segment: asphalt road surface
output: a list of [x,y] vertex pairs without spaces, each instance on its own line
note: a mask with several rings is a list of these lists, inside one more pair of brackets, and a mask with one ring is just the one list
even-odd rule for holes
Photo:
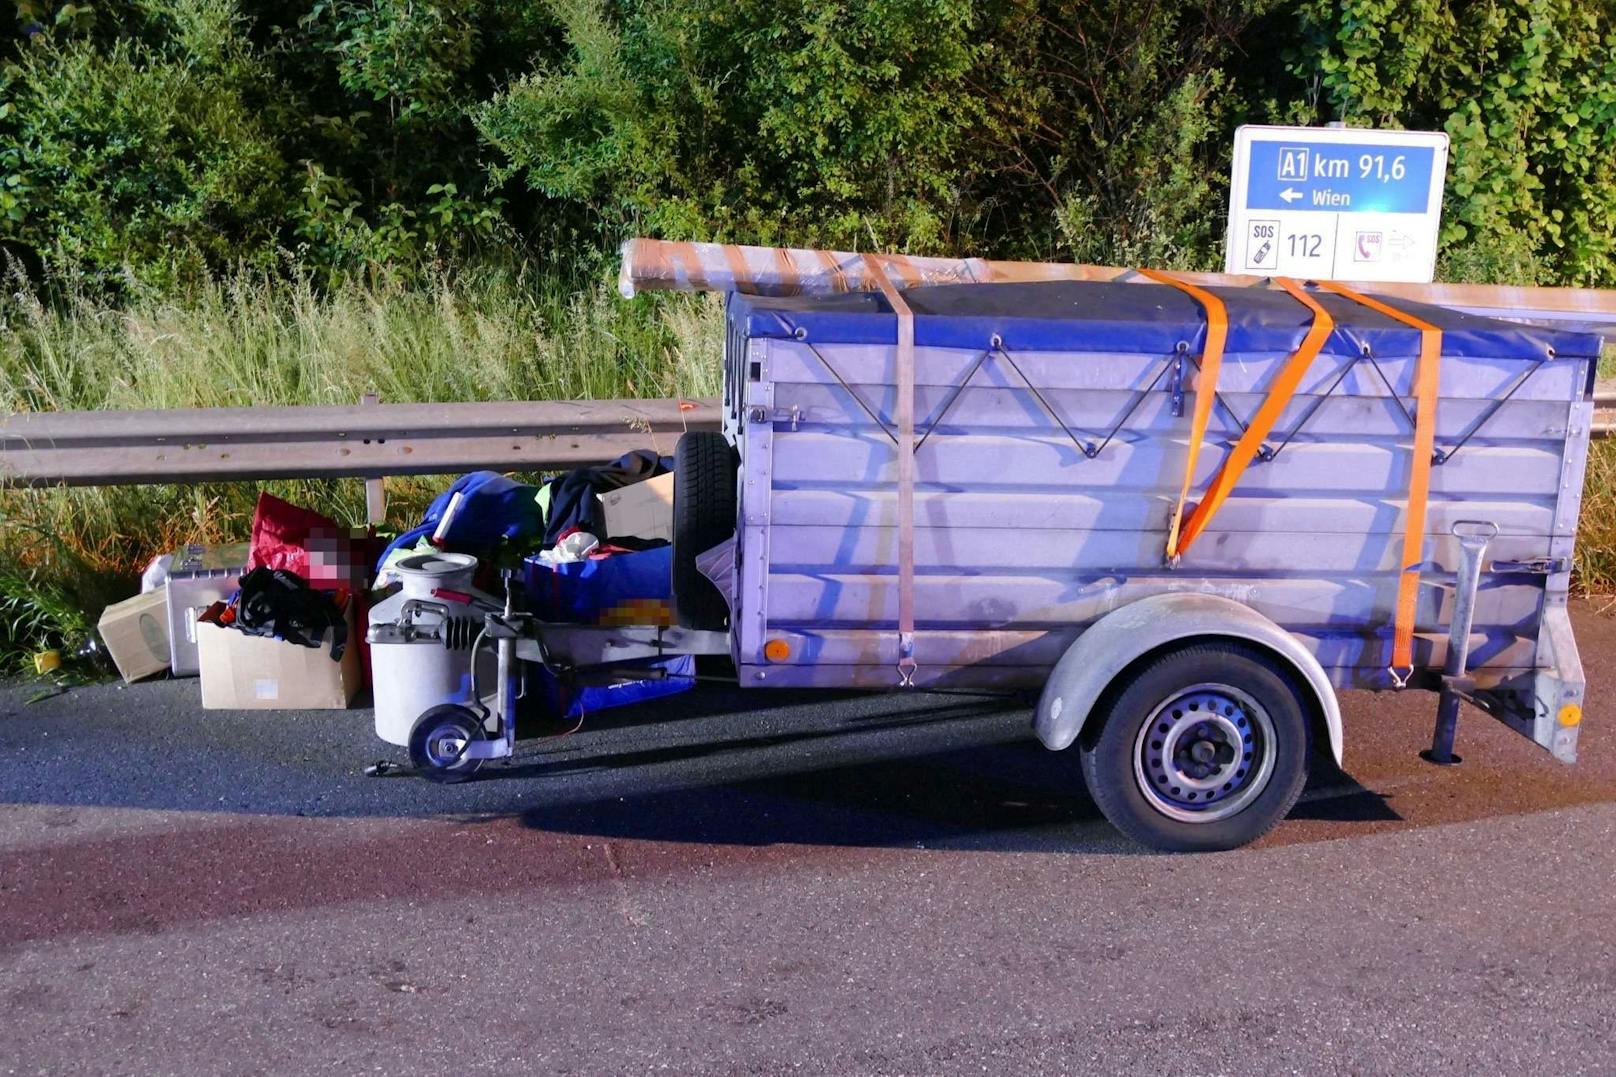
[[1255,847],[1206,857],[1147,855],[1114,835],[1083,792],[1075,760],[1029,741],[1027,711],[960,697],[789,696],[706,688],[638,711],[601,716],[572,737],[524,741],[516,764],[459,788],[361,772],[386,751],[369,735],[369,713],[203,713],[192,681],[84,688],[34,703],[25,684],[0,684],[0,1073],[650,1073],[842,1074],[1616,1072],[1616,712],[1616,620],[1583,605],[1574,614],[1590,685],[1580,764],[1569,768],[1476,711],[1462,719],[1458,769],[1423,764],[1435,696],[1347,696],[1347,774],[1318,775],[1291,819]]

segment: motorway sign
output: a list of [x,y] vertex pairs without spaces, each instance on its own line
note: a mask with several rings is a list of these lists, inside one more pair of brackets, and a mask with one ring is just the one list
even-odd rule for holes
[[1344,280],[1430,282],[1433,276],[1448,140],[1445,133],[1245,125],[1236,130],[1226,253],[1226,272]]

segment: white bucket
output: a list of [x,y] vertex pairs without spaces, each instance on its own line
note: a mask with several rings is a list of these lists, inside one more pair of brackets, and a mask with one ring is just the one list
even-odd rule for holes
[[[469,703],[471,655],[468,645],[450,648],[433,639],[406,643],[371,643],[370,650],[376,733],[384,742],[406,746],[415,720],[428,709],[442,703]],[[394,564],[403,588],[371,609],[368,620],[371,626],[397,624],[406,601],[419,600],[443,606],[449,618],[466,618],[480,625],[483,611],[473,601],[499,608],[499,602],[471,586],[479,561],[466,554],[430,552],[408,556]],[[479,688],[487,696],[496,690],[497,660],[491,648],[484,650],[478,666]],[[413,622],[421,629],[442,629],[443,614],[423,611]],[[464,645],[476,634],[460,632]]]

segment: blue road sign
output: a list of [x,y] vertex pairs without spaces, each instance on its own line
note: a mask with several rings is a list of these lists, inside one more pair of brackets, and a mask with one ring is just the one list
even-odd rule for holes
[[1364,142],[1253,140],[1250,151],[1245,208],[1342,213],[1425,213],[1428,208],[1435,151],[1429,146],[1377,143],[1368,131]]

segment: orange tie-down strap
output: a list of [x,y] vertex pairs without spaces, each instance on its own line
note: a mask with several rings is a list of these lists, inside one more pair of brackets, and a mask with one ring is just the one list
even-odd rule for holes
[[1399,688],[1405,683],[1413,664],[1412,648],[1420,574],[1419,567],[1424,558],[1424,540],[1437,413],[1441,351],[1441,329],[1403,311],[1337,283],[1325,281],[1320,286],[1421,331],[1421,345],[1415,379],[1415,429],[1404,525],[1403,547],[1396,605],[1391,673]]
[[1217,383],[1227,336],[1228,323],[1225,305],[1216,295],[1164,272],[1141,268],[1137,271],[1146,277],[1179,289],[1197,300],[1205,313],[1207,328],[1196,385],[1191,431],[1181,489],[1171,518],[1166,545],[1166,556],[1170,564],[1176,562],[1180,552],[1179,536],[1182,518],[1215,399]]
[[1179,542],[1178,553],[1186,552],[1195,539],[1206,527],[1253,459],[1292,398],[1305,373],[1334,329],[1334,321],[1319,303],[1292,279],[1274,278],[1279,285],[1313,312],[1313,321],[1302,343],[1288,359],[1252,420],[1212,480],[1205,495],[1186,520]]

